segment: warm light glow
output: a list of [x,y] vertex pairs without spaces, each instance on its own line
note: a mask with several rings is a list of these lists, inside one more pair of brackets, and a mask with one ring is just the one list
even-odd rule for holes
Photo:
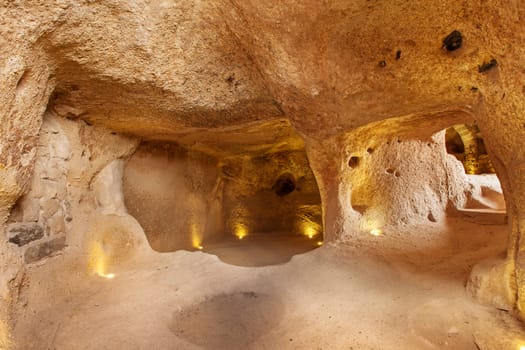
[[200,230],[196,221],[192,220],[191,224],[190,225],[191,234],[192,246],[197,249],[202,250],[203,248],[201,244],[202,244],[202,235]]
[[318,241],[317,244],[318,246],[322,246],[323,244],[323,242],[322,241]]
[[519,350],[525,350],[525,345],[521,345],[520,347],[519,345]]
[[382,230],[378,228],[375,228],[370,231],[370,233],[371,235],[376,236],[380,236],[384,233],[383,232]]
[[303,205],[298,207],[296,213],[297,220],[295,224],[296,229],[305,236],[311,239],[320,236],[322,236],[318,238],[322,239],[323,231],[322,225],[319,223],[323,220],[321,218],[322,214],[321,205]]
[[240,240],[244,239],[249,233],[249,212],[246,208],[239,204],[231,211],[228,223],[228,227],[231,233],[237,237]]
[[197,249],[201,250],[204,248],[202,247],[204,246],[200,245],[196,247]]
[[97,275],[101,277],[109,279],[113,279],[116,275],[113,273],[108,273],[107,271],[109,263],[109,259],[108,255],[104,249],[103,244],[99,242],[93,242],[90,249],[89,258],[89,268]]
[[379,212],[374,212],[369,214],[367,212],[361,224],[361,228],[363,229],[363,232],[367,232],[372,235],[377,237],[384,235],[383,227],[385,227],[385,223],[383,217],[383,215]]
[[234,229],[234,234],[241,240],[248,234],[248,230],[246,225],[242,223],[236,223]]
[[302,226],[303,228],[303,234],[309,238],[310,239],[311,239],[318,234],[318,232],[315,226],[308,222],[304,222]]

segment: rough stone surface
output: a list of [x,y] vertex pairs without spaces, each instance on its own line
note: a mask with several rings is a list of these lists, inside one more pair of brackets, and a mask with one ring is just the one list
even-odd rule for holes
[[[223,221],[227,226],[229,232],[234,233],[242,228],[246,233],[257,232],[288,232],[293,234],[318,235],[322,236],[321,200],[316,180],[311,170],[304,149],[290,152],[281,152],[252,157],[234,157],[224,160],[220,178],[224,183],[223,197],[224,213]],[[282,194],[276,193],[276,188],[283,177],[294,179],[292,191]]]
[[40,214],[40,207],[38,201],[34,200],[29,200],[26,202],[22,204],[23,216],[23,221],[38,221]]
[[64,219],[64,215],[60,212],[58,212],[50,218],[48,219],[47,224],[49,231],[50,235],[65,234],[66,232],[66,228]]
[[47,200],[43,200],[42,203],[42,208],[43,212],[42,214],[45,219],[47,219],[53,216],[60,208],[60,204],[57,200],[53,199],[49,199]]
[[[525,137],[524,63],[525,57],[524,7],[520,1],[387,1],[225,1],[137,1],[105,2],[58,0],[39,2],[21,0],[0,3],[0,188],[0,233],[18,199],[33,190],[34,198],[58,199],[82,225],[90,220],[95,199],[89,189],[93,177],[114,159],[130,156],[139,139],[178,142],[182,147],[218,158],[300,150],[304,146],[321,195],[324,230],[328,240],[350,238],[371,220],[378,219],[395,226],[394,214],[408,224],[434,217],[439,224],[447,201],[463,202],[460,178],[457,187],[450,177],[442,183],[443,177],[454,173],[445,157],[431,157],[424,147],[428,141],[436,151],[439,145],[430,136],[446,127],[477,121],[501,183],[509,219],[509,241],[507,258],[515,273],[505,275],[507,285],[516,286],[517,309],[525,316],[525,153],[521,151]],[[19,251],[2,238],[0,248],[0,289],[4,291],[21,263]],[[444,38],[456,29],[462,33],[461,46],[451,52],[442,48]],[[423,173],[425,168],[438,173],[408,187],[407,172]],[[72,228],[71,240],[82,242],[85,229]],[[351,155],[362,159],[354,170],[347,167]],[[385,188],[388,182],[389,190],[376,195],[372,193],[373,184]],[[493,60],[498,63],[480,74],[479,67]],[[418,155],[424,157],[423,166],[413,165]],[[401,145],[386,146],[386,142],[394,142],[401,135]],[[406,163],[394,156],[405,153]],[[405,197],[406,188],[415,190]],[[188,200],[199,202],[198,195]]]
[[475,266],[471,273],[467,283],[467,291],[480,302],[487,305],[491,305],[503,310],[512,310],[516,301],[516,293],[514,285],[508,285],[507,281],[511,280],[508,275],[513,273],[513,267],[511,263],[502,259],[492,259],[483,262]]
[[172,251],[178,249],[193,249],[198,247],[205,237],[223,232],[224,226],[221,219],[223,190],[224,184],[220,181],[218,163],[216,159],[196,151],[188,152],[180,147],[173,145],[151,144],[142,144],[126,165],[123,181],[124,194],[129,212],[140,222],[146,233],[151,246],[158,251]]
[[65,237],[60,237],[52,240],[37,244],[28,248],[25,253],[24,258],[25,262],[29,264],[33,263],[57,253],[66,247],[66,241]]
[[124,164],[123,160],[115,160],[109,164],[99,172],[93,181],[92,189],[95,193],[98,208],[104,215],[126,215],[127,213],[124,203],[124,199],[122,189],[122,176]]
[[387,121],[360,128],[344,137],[342,142],[345,148],[341,168],[342,173],[339,188],[339,206],[343,212],[339,214],[342,218],[346,218],[344,238],[360,232],[368,233],[373,230],[392,230],[409,225],[416,225],[431,222],[442,222],[447,206],[460,207],[465,203],[465,193],[468,187],[467,179],[462,168],[461,163],[446,153],[444,132],[427,128],[425,134],[414,131],[417,127],[426,127],[412,125],[410,121],[396,121],[411,132],[393,128],[393,121]]
[[476,209],[484,209],[482,208],[497,210],[506,210],[506,204],[502,191],[500,182],[495,174],[486,174],[484,175],[467,175],[470,187],[467,200],[465,207]]
[[44,236],[44,231],[41,225],[36,223],[12,223],[7,228],[7,234],[9,242],[15,244],[19,246],[23,246],[31,242],[39,239]]

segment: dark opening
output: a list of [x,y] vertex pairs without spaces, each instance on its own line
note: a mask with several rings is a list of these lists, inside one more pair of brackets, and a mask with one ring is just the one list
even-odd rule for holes
[[359,165],[360,159],[360,158],[356,156],[351,156],[348,162],[349,167],[351,168],[355,168]]
[[284,196],[293,192],[296,188],[295,180],[292,174],[288,173],[286,173],[279,176],[279,177],[276,181],[273,187],[275,193],[279,196]]

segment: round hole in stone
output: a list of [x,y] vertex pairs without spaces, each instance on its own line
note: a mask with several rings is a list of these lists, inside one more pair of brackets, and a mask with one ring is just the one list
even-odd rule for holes
[[400,177],[400,172],[398,171],[396,171],[394,175],[396,176],[394,177]]
[[369,147],[368,149],[367,147],[367,152],[368,154],[372,154],[374,151],[375,150],[371,147]]
[[360,158],[356,156],[351,156],[348,162],[348,166],[351,168],[355,168],[359,165],[360,159]]
[[437,222],[437,221],[432,212],[430,212],[427,217],[429,221],[433,222]]
[[294,191],[296,189],[296,185],[295,180],[292,174],[288,173],[281,174],[278,178],[272,188],[277,195],[282,197],[283,196],[287,195]]
[[387,168],[386,171],[388,174],[392,174],[396,171],[392,168]]

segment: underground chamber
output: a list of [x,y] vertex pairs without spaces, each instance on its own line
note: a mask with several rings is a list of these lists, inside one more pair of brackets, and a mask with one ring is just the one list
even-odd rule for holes
[[62,2],[57,6],[29,1],[5,2],[1,63],[0,186],[0,273],[0,349],[347,349],[488,350],[525,349],[525,271],[524,267],[525,185],[523,74],[523,9],[515,2],[429,2],[413,7],[404,2],[301,2],[213,1],[172,1]]
[[142,142],[125,166],[123,176],[123,191],[127,209],[141,224],[151,247],[157,252],[171,252],[179,250],[199,250],[217,255],[224,261],[242,265],[266,265],[286,262],[294,255],[319,247],[323,242],[322,211],[319,190],[304,149],[236,155],[219,158],[172,143],[154,142]]

